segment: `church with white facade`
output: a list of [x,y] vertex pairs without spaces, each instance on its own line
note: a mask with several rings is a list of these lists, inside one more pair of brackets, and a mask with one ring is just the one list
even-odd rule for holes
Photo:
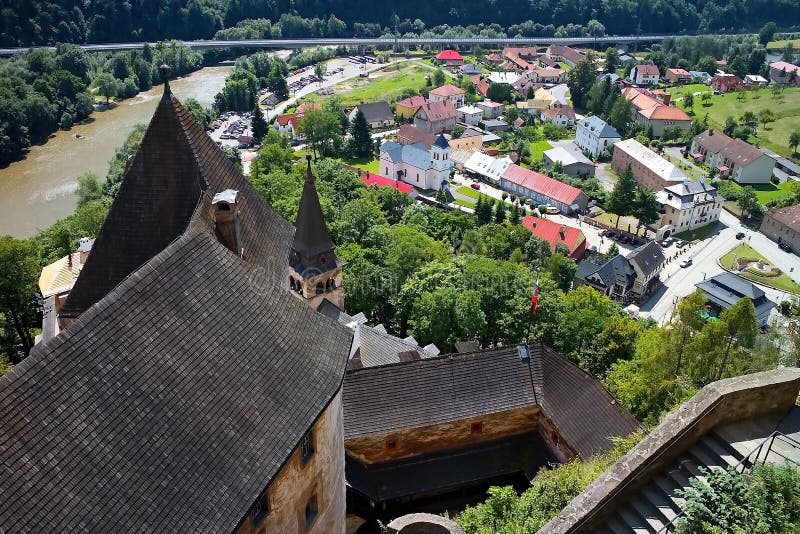
[[451,162],[450,157],[451,149],[447,140],[443,135],[439,135],[429,148],[422,142],[410,144],[401,144],[391,141],[385,141],[382,145],[380,151],[380,167],[379,172],[384,176],[402,181],[421,189],[439,189],[446,185],[450,176]]

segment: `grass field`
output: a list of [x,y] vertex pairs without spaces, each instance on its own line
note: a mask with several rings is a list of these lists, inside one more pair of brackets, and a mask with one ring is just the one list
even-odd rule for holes
[[678,158],[666,153],[661,155],[667,160],[675,165],[688,176],[691,180],[698,180],[705,175],[705,173],[682,158]]
[[[771,183],[763,184],[754,184],[750,186],[756,191],[756,195],[759,201],[763,204],[792,194],[790,188],[791,182],[784,182],[778,185],[775,185]],[[741,186],[731,181],[730,183],[736,190],[741,189]]]
[[379,169],[380,163],[379,159],[373,157],[369,158],[361,158],[349,159],[343,158],[339,161],[352,166],[375,174],[379,174]]
[[749,280],[758,283],[762,283],[783,290],[795,293],[800,293],[800,286],[785,274],[775,277],[770,277],[762,276],[746,271],[738,271],[738,267],[736,261],[737,258],[760,259],[767,263],[771,263],[769,259],[760,254],[747,244],[740,244],[729,252],[720,258],[720,262],[724,268],[728,269]]
[[462,199],[457,198],[453,200],[454,203],[465,207],[474,209],[475,208],[475,204],[474,203],[470,203]]
[[630,227],[630,232],[635,233],[639,220],[633,217],[625,216],[619,218],[619,225],[616,227],[617,215],[609,212],[603,212],[592,218],[610,225],[613,229],[615,227],[627,232]]
[[707,106],[697,99],[695,100],[694,111],[695,116],[701,119],[708,113],[710,125],[716,128],[722,129],[728,116],[738,119],[745,110],[752,111],[757,115],[762,110],[769,109],[774,112],[777,120],[769,124],[767,130],[759,123],[758,136],[755,140],[751,138],[751,142],[756,141],[761,145],[787,156],[791,153],[788,142],[790,134],[794,131],[800,130],[800,88],[786,88],[779,99],[775,99],[769,90],[762,89],[756,93],[752,91],[745,93],[746,97],[744,101],[740,102],[734,93],[713,96]]
[[719,231],[721,225],[717,222],[702,227],[675,234],[675,237],[686,241],[703,240]]
[[666,91],[675,98],[679,98],[690,92],[694,94],[700,92],[714,92],[708,85],[697,83],[699,84],[688,84],[680,86],[675,86],[666,88]]
[[409,89],[416,91],[425,87],[425,75],[432,75],[433,71],[413,62],[402,62],[370,73],[369,78],[356,78],[339,83],[333,87],[334,95],[319,96],[315,98],[318,102],[323,102],[337,96],[345,107],[356,105],[360,103],[382,101],[396,101],[404,90]]
[[784,40],[772,41],[767,44],[767,49],[772,50],[783,51],[789,43],[792,43],[794,48],[796,49],[800,48],[800,39],[794,39],[792,40]]
[[543,152],[552,148],[552,145],[548,141],[542,140],[540,141],[534,141],[530,143],[531,155],[531,161],[538,161],[542,159]]
[[477,201],[481,194],[477,191],[469,187],[463,186],[457,189],[457,192],[463,195],[468,197],[473,198]]

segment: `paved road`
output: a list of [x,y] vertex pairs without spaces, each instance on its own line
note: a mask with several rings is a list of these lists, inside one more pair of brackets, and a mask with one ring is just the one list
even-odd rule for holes
[[[390,47],[396,45],[401,47],[425,45],[453,46],[457,45],[472,46],[478,45],[501,46],[515,46],[555,44],[568,45],[614,43],[656,42],[675,35],[631,35],[627,36],[608,36],[594,37],[590,36],[561,38],[555,37],[503,38],[474,37],[430,38],[337,38],[220,40],[179,41],[190,49],[247,48],[276,48],[285,49],[324,46],[377,46]],[[80,45],[85,51],[117,51],[141,49],[145,42],[115,43]],[[13,47],[0,49],[0,55],[11,55],[29,50],[30,48]],[[55,47],[32,47],[53,49]],[[152,47],[158,43],[150,43]]]

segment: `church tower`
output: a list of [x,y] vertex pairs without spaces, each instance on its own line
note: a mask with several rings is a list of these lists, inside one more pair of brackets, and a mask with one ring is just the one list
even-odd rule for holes
[[433,179],[431,184],[436,189],[442,189],[447,183],[450,176],[451,162],[450,158],[451,150],[450,146],[446,138],[441,133],[431,146],[431,155],[432,163],[431,168],[433,175]]
[[296,229],[293,242],[289,253],[289,287],[293,294],[308,304],[311,308],[316,309],[323,299],[327,299],[341,309],[344,309],[344,297],[342,285],[342,267],[344,263],[335,256],[335,246],[329,235],[322,211],[315,185],[315,178],[311,169],[311,156],[307,155],[307,169],[297,217],[295,225]]

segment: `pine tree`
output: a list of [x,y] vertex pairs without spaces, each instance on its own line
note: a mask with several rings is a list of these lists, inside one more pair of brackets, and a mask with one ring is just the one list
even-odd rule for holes
[[620,215],[630,215],[635,206],[636,190],[636,185],[630,165],[627,165],[619,175],[619,178],[607,200],[606,205],[607,210],[617,215],[617,219],[615,225],[618,227]]
[[366,157],[372,155],[372,140],[369,127],[363,113],[359,108],[355,115],[351,126],[353,154],[356,157]]
[[479,224],[484,225],[492,221],[492,211],[493,203],[490,199],[486,199],[481,195],[479,198],[479,203],[476,207],[476,215],[478,219]]
[[495,222],[501,224],[505,221],[506,217],[506,211],[504,202],[497,202],[495,209],[494,218]]
[[512,207],[510,215],[509,222],[513,225],[518,225],[520,222],[520,213],[519,208],[517,204],[513,204]]
[[266,133],[268,129],[268,125],[265,119],[261,109],[257,102],[253,110],[252,125],[253,138],[260,140]]

